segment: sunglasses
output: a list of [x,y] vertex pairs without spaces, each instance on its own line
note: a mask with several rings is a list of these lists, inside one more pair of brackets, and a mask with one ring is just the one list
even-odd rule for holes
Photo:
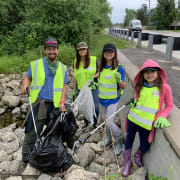
[[56,46],[57,42],[58,41],[46,41],[45,44],[47,45],[51,44],[55,44]]

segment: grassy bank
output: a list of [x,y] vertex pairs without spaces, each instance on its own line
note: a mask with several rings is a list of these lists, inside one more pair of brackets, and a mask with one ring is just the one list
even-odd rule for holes
[[[40,47],[30,52],[28,52],[24,55],[23,56],[9,55],[0,57],[0,73],[6,73],[4,74],[13,73],[21,73],[27,70],[29,66],[31,61],[34,60],[38,59],[44,56],[44,52],[43,47]],[[102,33],[101,34],[95,35],[91,39],[89,44],[90,52],[91,55],[94,55],[100,58],[104,44],[107,43],[115,43],[115,44],[119,49],[123,48],[127,48],[130,46],[130,42],[124,40],[111,37]],[[58,57],[63,63],[67,65],[71,65],[72,64],[75,57],[75,49],[69,44],[61,44],[59,47],[59,57]]]
[[102,51],[104,44],[109,43],[114,43],[118,49],[122,49],[130,47],[131,45],[130,41],[128,41],[124,39],[120,39],[116,38],[103,34],[98,34],[100,35],[94,35],[91,40],[90,43],[90,54],[93,55],[97,56],[98,58],[99,59],[100,59],[102,52]]

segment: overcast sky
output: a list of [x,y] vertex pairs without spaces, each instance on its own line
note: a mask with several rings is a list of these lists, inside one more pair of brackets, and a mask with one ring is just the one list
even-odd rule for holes
[[[108,0],[108,1],[113,9],[112,12],[111,19],[112,23],[122,23],[124,20],[125,14],[125,10],[126,8],[131,9],[136,9],[136,10],[140,8],[141,8],[142,4],[147,4],[147,5],[149,9],[149,1],[150,1],[150,8],[155,8],[157,3],[157,0],[112,0]],[[177,3],[178,0],[176,0]]]

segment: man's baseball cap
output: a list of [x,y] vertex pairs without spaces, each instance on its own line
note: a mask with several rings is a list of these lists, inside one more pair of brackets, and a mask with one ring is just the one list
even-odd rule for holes
[[110,43],[106,44],[105,44],[103,49],[103,53],[105,51],[110,51],[117,52],[116,46],[114,44]]
[[144,71],[148,71],[149,70],[154,71],[158,71],[160,69],[157,67],[147,67],[142,70]]
[[54,38],[46,38],[45,41],[45,47],[54,46],[54,47],[58,47],[58,43],[56,39]]
[[79,43],[78,43],[76,48],[77,50],[84,49],[88,49],[88,47],[86,43],[85,42],[81,42]]

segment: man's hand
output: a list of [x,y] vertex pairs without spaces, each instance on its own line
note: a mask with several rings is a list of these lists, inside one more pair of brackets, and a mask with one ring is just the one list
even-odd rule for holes
[[30,80],[26,74],[23,80],[23,81],[22,85],[23,83],[21,90],[21,91],[23,94],[27,94],[27,93],[26,89],[30,86],[31,78]]
[[28,86],[24,86],[24,84],[21,89],[22,94],[27,94],[27,90],[25,90],[29,87]]
[[170,127],[171,125],[166,118],[160,117],[159,116],[154,125],[155,128],[159,128]]
[[59,106],[59,110],[62,112],[66,111],[65,104],[64,103],[60,103]]
[[121,74],[119,72],[115,72],[114,75],[116,79],[117,82],[120,83],[122,82],[121,78]]

